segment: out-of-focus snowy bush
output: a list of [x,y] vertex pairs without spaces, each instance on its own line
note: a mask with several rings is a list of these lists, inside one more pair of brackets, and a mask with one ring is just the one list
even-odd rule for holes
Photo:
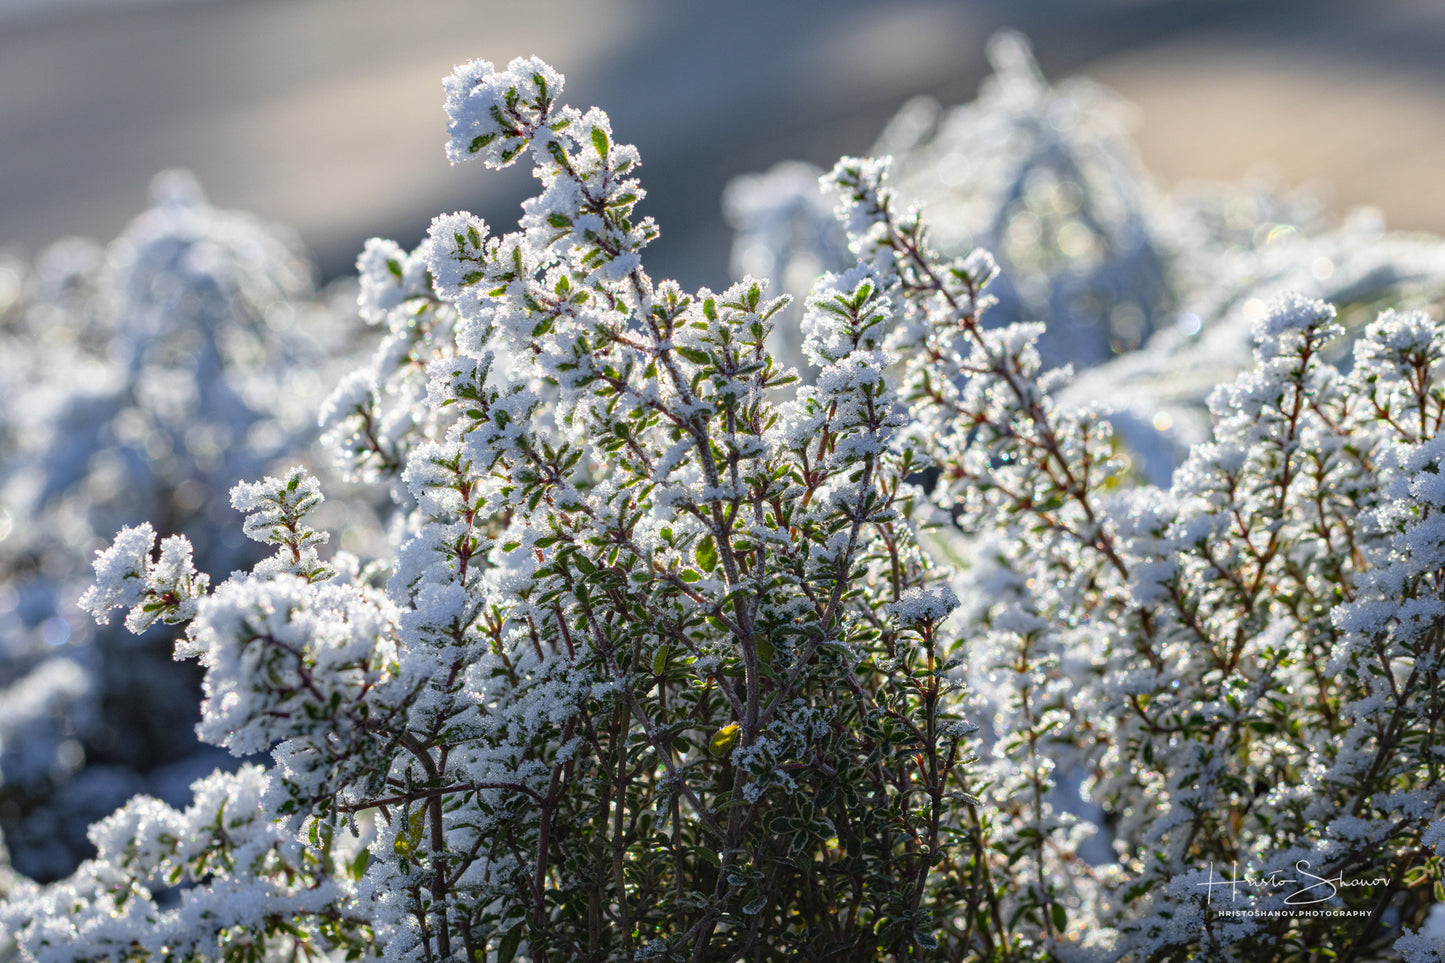
[[216,766],[216,752],[195,740],[199,672],[171,658],[169,638],[157,631],[135,641],[119,631],[95,628],[74,603],[90,576],[92,553],[118,527],[141,516],[190,535],[198,561],[216,572],[251,564],[256,556],[236,529],[226,494],[236,478],[262,475],[279,457],[296,458],[316,435],[315,412],[356,332],[353,315],[316,292],[309,264],[285,232],[208,204],[189,175],[173,171],[155,179],[151,207],[105,248],[85,240],[66,240],[44,251],[30,268],[13,259],[0,265],[0,444],[5,452],[0,464],[0,820],[17,869],[42,878],[67,874],[90,848],[82,828],[140,790],[184,803],[192,779]]
[[1445,297],[1445,243],[1431,236],[1385,233],[1378,215],[1364,210],[1353,213],[1341,224],[1310,231],[1271,221],[1254,228],[1254,243],[1181,250],[1180,265],[1197,256],[1195,263],[1210,266],[1181,291],[1178,309],[1170,315],[1170,324],[1154,335],[1139,351],[1123,354],[1082,374],[1061,400],[1074,404],[1104,402],[1124,442],[1149,478],[1163,482],[1190,446],[1206,441],[1211,427],[1206,403],[1212,389],[1249,364],[1250,331],[1264,316],[1270,300],[1289,292],[1302,292],[1336,305],[1346,337],[1326,348],[1332,361],[1350,364],[1350,343],[1384,306],[1436,309]]
[[[1137,160],[1128,132],[1129,108],[1105,89],[1087,80],[1071,80],[1053,89],[1045,83],[1022,36],[1008,32],[994,37],[988,49],[996,74],[984,83],[977,101],[945,111],[928,98],[912,101],[886,126],[872,153],[892,158],[891,176],[900,197],[932,212],[935,243],[942,254],[961,255],[979,246],[993,251],[1005,273],[997,283],[994,324],[1050,318],[1050,326],[1039,345],[1046,361],[1091,365],[1139,346],[1173,305],[1168,275],[1170,250],[1158,223],[1159,199]],[[724,208],[738,232],[733,258],[735,273],[773,276],[790,294],[804,294],[818,270],[846,267],[852,257],[818,185],[819,170],[798,162],[785,162],[766,174],[739,178],[725,192]]]
[[[1378,216],[1363,210],[1336,224],[1311,195],[1282,193],[1261,183],[1194,185],[1166,192],[1143,170],[1130,137],[1131,109],[1104,87],[1084,78],[1048,85],[1021,35],[1002,32],[988,50],[995,70],[974,102],[946,110],[927,98],[909,103],[883,131],[872,152],[893,157],[891,173],[899,198],[927,210],[939,252],[959,256],[978,246],[993,251],[1003,271],[991,292],[997,299],[989,324],[1048,320],[1039,348],[1046,363],[1094,369],[1069,387],[1066,403],[1107,403],[1121,439],[1147,478],[1163,483],[1191,445],[1205,439],[1209,422],[1204,401],[1214,386],[1234,376],[1249,360],[1250,331],[1272,296],[1291,290],[1336,303],[1347,331],[1356,332],[1385,303],[1409,308],[1436,302],[1445,291],[1445,245],[1433,237],[1386,234]],[[819,169],[792,160],[730,184],[724,207],[737,232],[733,253],[733,273],[772,276],[779,291],[803,297],[820,269],[840,270],[852,263],[843,234],[818,186]],[[773,346],[789,363],[802,363],[795,325],[779,324]]]

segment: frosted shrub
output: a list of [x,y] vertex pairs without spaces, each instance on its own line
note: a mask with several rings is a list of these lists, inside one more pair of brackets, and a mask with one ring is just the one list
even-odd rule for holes
[[[1106,398],[1118,437],[1148,480],[1164,485],[1191,445],[1207,440],[1210,424],[1205,400],[1213,387],[1249,364],[1249,332],[1273,297],[1293,290],[1336,304],[1348,333],[1355,336],[1383,305],[1421,307],[1445,297],[1445,246],[1438,238],[1386,233],[1377,214],[1361,210],[1336,224],[1307,193],[1283,193],[1262,183],[1186,184],[1167,191],[1143,168],[1132,141],[1130,107],[1108,89],[1083,77],[1047,83],[1021,35],[1002,31],[988,45],[994,75],[986,79],[975,101],[946,109],[923,97],[907,104],[879,135],[873,151],[890,157],[897,196],[930,212],[933,243],[942,255],[961,256],[978,246],[995,252],[1003,272],[989,290],[997,300],[986,323],[1049,320],[1038,347],[1046,363],[1090,369],[1064,396],[1071,403]],[[852,261],[845,237],[816,181],[821,171],[795,160],[729,184],[724,206],[737,231],[732,255],[735,273],[771,274],[779,289],[802,297],[820,270],[844,270]],[[802,364],[794,326],[780,325],[773,346],[781,358]],[[1348,355],[1347,338],[1332,347],[1333,359]]]
[[[1191,266],[1192,281],[1181,285],[1179,306],[1170,323],[1150,339],[1140,351],[1125,353],[1086,372],[1064,395],[1069,402],[1108,397],[1112,420],[1151,479],[1163,481],[1191,446],[1208,439],[1211,423],[1207,400],[1217,383],[1231,378],[1250,363],[1250,333],[1275,298],[1300,291],[1336,306],[1346,335],[1324,347],[1328,360],[1348,366],[1352,343],[1384,305],[1413,309],[1433,308],[1445,298],[1445,243],[1433,236],[1384,233],[1377,215],[1360,210],[1337,226],[1311,232],[1307,225],[1261,224],[1258,243],[1182,248],[1174,263]],[[1209,267],[1207,273],[1195,273],[1201,264]]]
[[[992,38],[987,51],[995,73],[983,83],[977,101],[946,110],[925,97],[909,102],[878,136],[874,153],[891,156],[894,190],[933,213],[933,242],[941,253],[960,256],[979,246],[994,252],[1005,272],[990,289],[996,302],[991,323],[1050,318],[1040,349],[1049,363],[1097,364],[1119,351],[1137,348],[1172,306],[1169,239],[1160,232],[1159,197],[1138,161],[1129,132],[1129,107],[1104,87],[1080,78],[1049,87],[1021,35],[1003,31]],[[733,255],[735,270],[769,273],[791,293],[806,292],[820,269],[836,269],[851,262],[846,235],[832,219],[831,204],[817,189],[818,169],[786,161],[765,174],[743,177],[730,184],[724,199],[729,218],[738,229]],[[781,331],[779,351],[796,351]]]
[[[353,470],[406,488],[396,556],[379,566],[320,556],[320,484],[302,468],[234,488],[243,531],[274,554],[212,587],[183,539],[132,526],[100,555],[86,605],[98,618],[185,625],[175,652],[206,669],[202,738],[242,756],[270,748],[272,764],[204,778],[184,811],[141,797],[91,830],[99,855],[49,888],[19,881],[0,912],[26,960],[248,960],[321,956],[399,960],[782,960],[1305,959],[1324,946],[1356,959],[1438,959],[1440,925],[1430,915],[1445,850],[1445,804],[1439,770],[1441,608],[1445,330],[1422,312],[1385,312],[1364,331],[1345,374],[1323,354],[1340,329],[1330,306],[1298,295],[1277,301],[1256,327],[1254,368],[1212,395],[1213,440],[1196,447],[1168,491],[1136,485],[1102,416],[1058,401],[1072,373],[1042,368],[1038,325],[985,326],[992,257],[937,255],[920,214],[895,203],[886,160],[843,159],[828,177],[856,265],[817,278],[803,306],[799,346],[813,377],[799,385],[765,347],[781,305],[758,279],[694,293],[646,274],[641,254],[658,229],[638,215],[637,150],[615,141],[604,113],[561,104],[562,76],[536,59],[462,65],[446,82],[450,157],[500,168],[527,156],[542,187],[514,232],[498,235],[469,213],[440,216],[416,252],[373,241],[361,261],[362,310],[389,331],[383,352],[339,386],[324,415]],[[929,548],[964,536],[971,548],[958,575],[934,566]],[[1095,819],[1077,816],[1081,782]]]
[[15,264],[9,296],[0,299],[0,382],[6,402],[0,420],[0,728],[0,815],[18,868],[43,878],[65,875],[86,855],[83,827],[142,789],[174,798],[218,760],[192,737],[200,673],[171,659],[170,640],[157,631],[139,641],[118,630],[93,630],[73,602],[89,579],[91,550],[124,524],[148,517],[166,530],[189,532],[197,564],[221,573],[254,560],[226,507],[225,494],[237,477],[257,476],[281,457],[296,458],[315,435],[315,411],[347,328],[347,315],[325,303],[313,286],[309,264],[285,234],[243,215],[212,208],[188,175],[174,172],[155,179],[152,206],[106,248],[80,239],[62,242],[42,253],[28,273]]

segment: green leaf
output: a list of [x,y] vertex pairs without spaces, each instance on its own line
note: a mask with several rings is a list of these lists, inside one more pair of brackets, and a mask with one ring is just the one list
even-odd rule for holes
[[591,134],[591,138],[593,145],[601,156],[606,157],[610,149],[610,145],[607,133],[601,127],[593,127]]
[[1051,916],[1054,927],[1057,931],[1063,931],[1067,929],[1067,914],[1063,905],[1055,901],[1051,907]]
[[772,663],[775,657],[775,647],[771,640],[766,637],[761,637],[757,639],[756,650],[758,658],[762,664],[767,665]]
[[498,963],[511,963],[518,950],[522,936],[524,921],[518,921],[507,933],[500,943],[497,954]]
[[1125,903],[1131,902],[1146,894],[1153,886],[1155,881],[1151,880],[1146,882],[1136,884],[1130,887],[1124,894],[1123,899]]
[[712,535],[708,533],[699,543],[696,554],[697,561],[702,570],[711,574],[716,568],[718,561],[718,556],[714,539]]
[[708,747],[710,754],[716,757],[721,757],[731,751],[737,744],[740,738],[740,726],[736,722],[720,728],[710,739]]

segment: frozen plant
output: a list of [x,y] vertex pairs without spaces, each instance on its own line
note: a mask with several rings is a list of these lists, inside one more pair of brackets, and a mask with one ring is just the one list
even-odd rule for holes
[[[970,379],[962,404],[940,409],[939,416],[980,425],[935,495],[985,547],[967,578],[970,676],[994,731],[981,797],[997,804],[986,828],[1013,912],[1038,912],[1057,956],[1068,959],[1306,959],[1310,947],[1335,946],[1356,959],[1383,959],[1431,907],[1445,803],[1438,774],[1441,545],[1435,488],[1445,412],[1440,366],[1445,330],[1424,313],[1382,313],[1357,342],[1348,375],[1322,358],[1323,349],[1341,333],[1333,307],[1295,295],[1278,300],[1255,328],[1255,367],[1211,396],[1212,441],[1195,447],[1168,490],[1130,487],[1103,425],[1081,410],[1073,438],[1052,427],[1055,400],[1016,394],[1014,366],[994,363],[1005,384],[990,389]],[[1110,859],[1079,859],[1083,839],[1094,831],[1057,805],[1060,780],[1082,770],[1087,798],[1102,808]],[[986,412],[1018,396],[1027,419]],[[1094,952],[1069,953],[1073,941]]]
[[[399,344],[339,387],[327,416],[355,467],[407,488],[406,542],[379,568],[320,556],[321,485],[301,467],[234,488],[232,502],[271,557],[212,586],[183,538],[130,526],[99,557],[86,605],[98,618],[185,626],[175,651],[207,672],[201,737],[240,756],[270,749],[272,764],[204,778],[184,811],[143,797],[92,828],[98,856],[50,887],[18,880],[0,910],[24,960],[250,960],[328,956],[380,960],[1309,960],[1320,946],[1357,960],[1440,958],[1432,907],[1445,863],[1445,781],[1440,778],[1441,583],[1445,576],[1445,328],[1424,312],[1385,311],[1366,327],[1344,372],[1326,354],[1340,327],[1331,306],[1296,294],[1276,300],[1256,326],[1253,367],[1211,397],[1212,441],[1196,446],[1168,491],[1136,483],[1099,412],[1060,402],[1071,371],[1043,368],[1037,324],[986,325],[993,258],[937,254],[921,214],[897,204],[885,160],[843,159],[828,177],[856,263],[815,279],[800,320],[806,384],[776,364],[765,343],[782,304],[751,278],[718,293],[651,279],[641,257],[657,226],[638,215],[637,150],[615,141],[605,114],[561,104],[562,76],[537,59],[462,64],[446,81],[450,157],[500,168],[526,156],[543,188],[506,235],[466,213],[439,216],[415,253],[373,242],[363,260],[362,298]],[[957,575],[935,566],[927,549],[956,527],[981,546]],[[1103,832],[1057,807],[1059,781],[1082,772]],[[1303,870],[1332,886],[1306,914],[1294,910]]]
[[[982,84],[977,101],[944,111],[927,97],[909,102],[880,134],[873,152],[891,157],[894,190],[933,213],[934,243],[943,254],[961,256],[978,247],[994,251],[1004,272],[990,290],[997,303],[990,324],[1050,319],[1040,346],[1047,362],[1091,365],[1140,345],[1172,306],[1168,240],[1160,230],[1157,193],[1138,161],[1129,132],[1129,108],[1107,89],[1086,79],[1071,79],[1054,88],[1046,83],[1023,36],[1007,30],[991,38],[987,52],[995,73]],[[733,252],[734,271],[770,274],[788,293],[805,293],[820,269],[839,270],[851,261],[845,232],[833,221],[830,202],[818,191],[819,170],[798,162],[783,162],[765,174],[740,178],[729,185],[723,203],[738,233]],[[780,331],[778,350],[792,361],[797,350]]]
[[[1192,445],[1208,438],[1208,392],[1249,364],[1249,331],[1273,296],[1293,290],[1333,303],[1352,337],[1385,305],[1421,307],[1445,296],[1445,246],[1438,238],[1386,233],[1377,214],[1358,210],[1338,224],[1306,193],[1284,193],[1260,183],[1185,184],[1166,192],[1141,165],[1132,141],[1130,108],[1111,91],[1082,77],[1047,84],[1022,35],[1001,31],[988,44],[994,74],[983,83],[976,101],[945,109],[925,97],[906,104],[878,137],[873,151],[890,157],[897,196],[930,212],[934,244],[943,255],[961,256],[978,246],[995,252],[1003,273],[989,290],[997,300],[987,324],[1048,320],[1039,348],[1045,362],[1092,370],[1069,389],[1068,401],[1107,400],[1121,444],[1147,479],[1163,485]],[[736,232],[732,260],[735,273],[770,274],[781,291],[802,296],[820,270],[843,270],[853,259],[811,165],[791,161],[730,183],[723,200]],[[787,362],[802,364],[795,325],[779,325],[773,347]],[[1348,356],[1348,337],[1332,348],[1336,357]]]
[[142,789],[180,802],[190,781],[216,764],[218,754],[193,738],[200,673],[171,659],[170,640],[157,631],[138,641],[119,630],[95,630],[73,604],[89,578],[92,550],[128,522],[148,517],[167,530],[189,533],[198,564],[221,573],[255,560],[233,525],[225,495],[235,478],[259,475],[283,457],[297,458],[316,435],[314,412],[351,333],[348,316],[317,295],[308,262],[284,232],[208,204],[189,175],[173,171],[154,180],[151,206],[107,247],[74,238],[49,247],[26,272],[20,264],[0,266],[0,382],[6,402],[0,421],[0,729],[0,821],[19,870],[52,879],[70,873],[89,849],[83,827]]
[[[1223,246],[1202,240],[1179,246],[1173,263],[1189,271],[1190,281],[1179,284],[1178,307],[1171,320],[1137,351],[1125,353],[1084,372],[1065,394],[1069,403],[1108,398],[1112,420],[1149,479],[1163,482],[1190,447],[1209,438],[1208,398],[1215,385],[1231,378],[1250,363],[1250,333],[1274,298],[1297,291],[1335,305],[1345,336],[1324,347],[1331,361],[1348,365],[1352,342],[1384,306],[1424,310],[1445,300],[1445,244],[1437,237],[1385,232],[1377,214],[1361,209],[1331,228],[1265,223],[1255,229],[1256,241],[1234,239]],[[1237,211],[1243,200],[1193,193],[1192,206],[1181,205],[1176,223],[1211,212]]]
[[[757,282],[692,293],[646,275],[639,256],[657,228],[635,215],[637,151],[613,140],[605,115],[560,104],[561,77],[541,62],[518,60],[503,72],[476,61],[449,78],[450,155],[497,167],[530,156],[544,192],[527,203],[520,231],[498,236],[470,214],[441,216],[415,255],[372,244],[363,263],[363,303],[412,319],[445,309],[448,345],[429,362],[425,400],[438,413],[409,412],[393,433],[376,430],[377,371],[347,381],[329,416],[366,470],[398,462],[421,519],[392,566],[386,593],[312,563],[305,473],[236,489],[249,532],[276,545],[275,558],[210,590],[173,539],[152,557],[148,528],[130,529],[98,561],[92,609],[123,605],[133,621],[189,622],[178,650],[207,668],[203,737],[243,754],[274,747],[259,805],[284,841],[238,833],[242,857],[172,852],[147,826],[221,821],[213,781],[198,785],[195,811],[115,818],[95,833],[100,856],[51,890],[21,888],[4,913],[30,955],[225,957],[260,945],[352,948],[397,959],[511,956],[524,943],[532,960],[815,953],[836,943],[867,959],[936,944],[934,861],[955,844],[942,827],[962,802],[958,774],[967,729],[953,713],[940,621],[955,602],[916,547],[911,523],[917,462],[898,433],[907,415],[885,377],[890,277],[862,269],[821,282],[807,317],[819,385],[780,405],[770,390],[788,383],[762,345],[775,310]],[[333,845],[363,812],[378,814],[366,857],[341,859]],[[169,909],[153,899],[156,885],[194,880]],[[510,375],[493,365],[499,349],[510,354]]]

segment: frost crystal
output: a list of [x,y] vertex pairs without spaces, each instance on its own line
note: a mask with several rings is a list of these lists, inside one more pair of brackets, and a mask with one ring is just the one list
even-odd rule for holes
[[892,608],[894,617],[899,624],[905,625],[941,623],[960,603],[958,598],[950,588],[949,587],[927,588],[916,587],[908,590]]

